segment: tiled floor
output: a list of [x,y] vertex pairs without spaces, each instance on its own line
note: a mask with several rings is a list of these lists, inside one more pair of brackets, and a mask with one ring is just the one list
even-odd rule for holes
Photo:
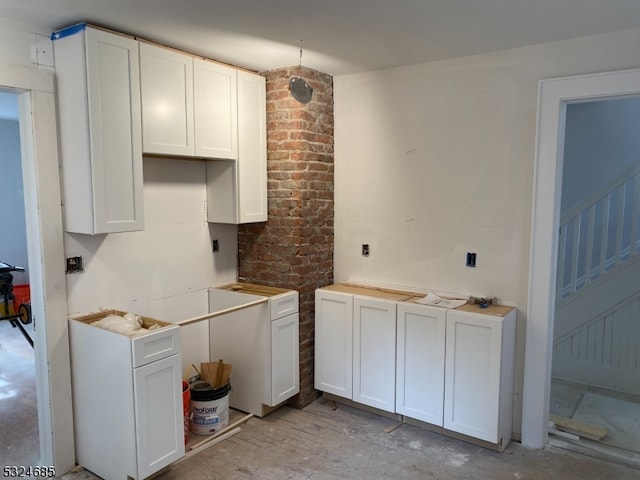
[[[37,408],[34,369],[34,351],[17,328],[12,327],[9,321],[1,320],[0,326],[0,465],[36,465],[39,458],[39,447],[37,417]],[[24,327],[33,337],[33,324]]]

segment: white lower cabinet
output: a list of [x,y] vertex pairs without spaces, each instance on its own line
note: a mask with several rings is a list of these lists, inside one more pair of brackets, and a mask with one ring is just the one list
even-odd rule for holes
[[102,478],[115,479],[144,479],[181,458],[185,452],[181,370],[180,327],[156,321],[164,327],[142,335],[132,337],[100,328],[89,324],[107,314],[101,313],[69,321],[76,462]]
[[209,307],[211,312],[232,310],[209,319],[209,334],[210,356],[212,362],[221,359],[233,366],[230,377],[231,389],[229,403],[231,407],[261,417],[265,415],[300,391],[299,369],[299,295],[297,291],[245,284],[234,284],[209,289]]
[[395,406],[395,368],[396,346],[396,302],[387,300],[355,296],[353,302],[353,401],[393,413]]
[[172,421],[162,421],[158,419],[175,419],[175,412],[181,412],[183,407],[182,402],[182,395],[176,395],[176,384],[181,385],[181,355],[179,354],[158,361],[133,370],[135,415],[136,445],[137,450],[138,478],[146,478],[181,457],[184,451],[183,436],[176,437],[176,433],[183,433],[183,423],[176,424]]
[[413,303],[399,303],[397,309],[397,351],[396,374],[396,412],[413,418],[439,426],[443,425],[445,370],[445,338],[446,324],[445,309],[425,306]]
[[317,289],[315,293],[315,372],[314,383],[315,389],[352,400],[353,356],[353,295]]
[[271,321],[271,400],[270,405],[275,406],[287,400],[299,392],[299,314],[296,313]]
[[[512,410],[516,309],[495,305],[481,311],[476,305],[467,305],[451,310],[414,303],[420,294],[411,295],[405,292],[405,299],[377,298],[380,294],[373,288],[371,297],[362,294],[364,287],[344,287],[336,285],[316,290],[316,330],[315,389],[389,412],[393,412],[489,443],[503,450],[509,442],[512,431]],[[349,293],[358,289],[358,294]]]
[[515,332],[515,310],[511,310],[505,317],[453,310],[447,312],[444,428],[506,447],[511,437],[512,429],[512,408]]

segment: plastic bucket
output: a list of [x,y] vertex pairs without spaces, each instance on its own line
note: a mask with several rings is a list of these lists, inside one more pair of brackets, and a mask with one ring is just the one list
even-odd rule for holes
[[229,393],[231,388],[229,383],[219,388],[213,388],[209,382],[199,381],[191,384],[191,399],[190,403],[191,407],[190,430],[193,433],[199,435],[210,435],[221,430],[229,424]]
[[187,382],[183,381],[182,383],[183,407],[184,429],[184,437],[185,445],[187,444],[189,437],[189,432],[190,410],[190,388]]

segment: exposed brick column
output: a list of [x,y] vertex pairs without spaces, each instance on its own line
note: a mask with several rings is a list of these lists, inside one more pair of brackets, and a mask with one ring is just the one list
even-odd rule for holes
[[[314,289],[333,283],[334,218],[333,81],[331,76],[300,66],[287,68],[266,72],[267,112],[268,217],[267,223],[240,225],[239,230],[239,277],[240,281],[294,289],[300,293],[300,367],[301,392],[289,403],[301,409],[318,397],[313,385],[314,357]],[[306,104],[300,103],[289,94],[289,79],[293,76],[301,76],[313,87],[312,100]]]

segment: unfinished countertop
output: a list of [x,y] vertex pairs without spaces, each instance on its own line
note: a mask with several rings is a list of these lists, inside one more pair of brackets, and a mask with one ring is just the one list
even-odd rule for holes
[[[404,290],[399,290],[358,284],[345,282],[340,282],[323,287],[321,289],[338,292],[384,299],[401,302],[415,303],[426,296],[426,293]],[[514,307],[499,305],[489,305],[485,307],[481,307],[476,304],[471,304],[467,303],[454,310],[504,317],[515,308]],[[432,308],[441,308],[435,306]]]
[[269,297],[285,293],[291,292],[291,289],[287,289],[262,285],[239,282],[235,282],[230,284],[214,287],[215,288],[221,290],[231,291],[250,294]]

